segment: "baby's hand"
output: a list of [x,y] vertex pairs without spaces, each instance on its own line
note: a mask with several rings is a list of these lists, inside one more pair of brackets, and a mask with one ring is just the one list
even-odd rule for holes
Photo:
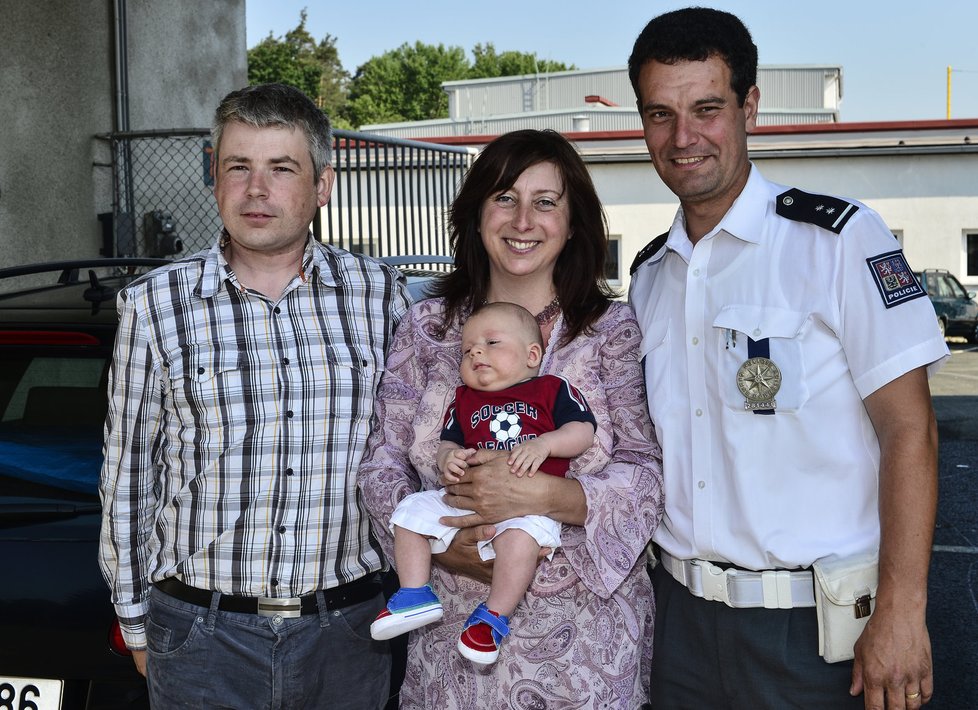
[[441,481],[442,485],[448,485],[459,482],[465,471],[469,466],[466,459],[474,453],[476,449],[454,449],[446,453],[443,463]]
[[550,456],[550,447],[539,438],[533,438],[525,441],[513,449],[508,460],[512,473],[519,477],[525,475],[532,477],[546,458]]

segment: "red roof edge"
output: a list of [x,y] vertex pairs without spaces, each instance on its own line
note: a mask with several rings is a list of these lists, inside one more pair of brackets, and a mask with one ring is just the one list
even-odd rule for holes
[[778,126],[766,126],[758,127],[752,132],[758,134],[827,133],[850,132],[877,132],[903,130],[918,130],[968,128],[978,128],[978,118],[966,118],[964,119],[944,119],[866,122],[846,122],[823,124],[801,124]]

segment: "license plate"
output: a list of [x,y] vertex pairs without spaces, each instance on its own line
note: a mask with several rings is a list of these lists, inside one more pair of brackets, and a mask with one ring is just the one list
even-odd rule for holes
[[13,708],[17,710],[60,710],[61,706],[63,687],[63,680],[8,677],[0,677],[0,708]]

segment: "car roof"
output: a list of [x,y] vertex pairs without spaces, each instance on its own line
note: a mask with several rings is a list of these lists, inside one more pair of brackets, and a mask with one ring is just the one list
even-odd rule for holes
[[[168,264],[169,260],[125,257],[116,259],[87,259],[43,263],[0,269],[0,328],[21,327],[26,324],[56,328],[114,327],[117,321],[116,298],[118,291],[139,276],[156,267]],[[382,256],[383,261],[400,269],[407,279],[409,291],[415,300],[423,296],[427,286],[452,266],[451,256]]]
[[152,268],[169,262],[164,260],[130,259],[102,259],[65,262],[52,262],[0,269],[0,329],[23,328],[26,324],[36,328],[67,329],[114,329],[117,322],[116,299],[118,291],[138,276]]

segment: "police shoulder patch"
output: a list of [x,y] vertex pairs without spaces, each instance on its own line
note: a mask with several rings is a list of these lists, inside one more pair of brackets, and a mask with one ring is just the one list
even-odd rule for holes
[[924,291],[910,267],[902,251],[897,250],[872,257],[866,260],[885,307],[890,308],[899,304],[925,295]]
[[794,221],[810,223],[839,234],[847,222],[859,209],[858,205],[839,198],[808,193],[797,189],[791,189],[779,195],[776,199],[776,212],[781,216]]
[[630,267],[630,275],[633,275],[642,264],[653,256],[664,247],[669,234],[668,230],[654,239],[639,251],[632,263]]

